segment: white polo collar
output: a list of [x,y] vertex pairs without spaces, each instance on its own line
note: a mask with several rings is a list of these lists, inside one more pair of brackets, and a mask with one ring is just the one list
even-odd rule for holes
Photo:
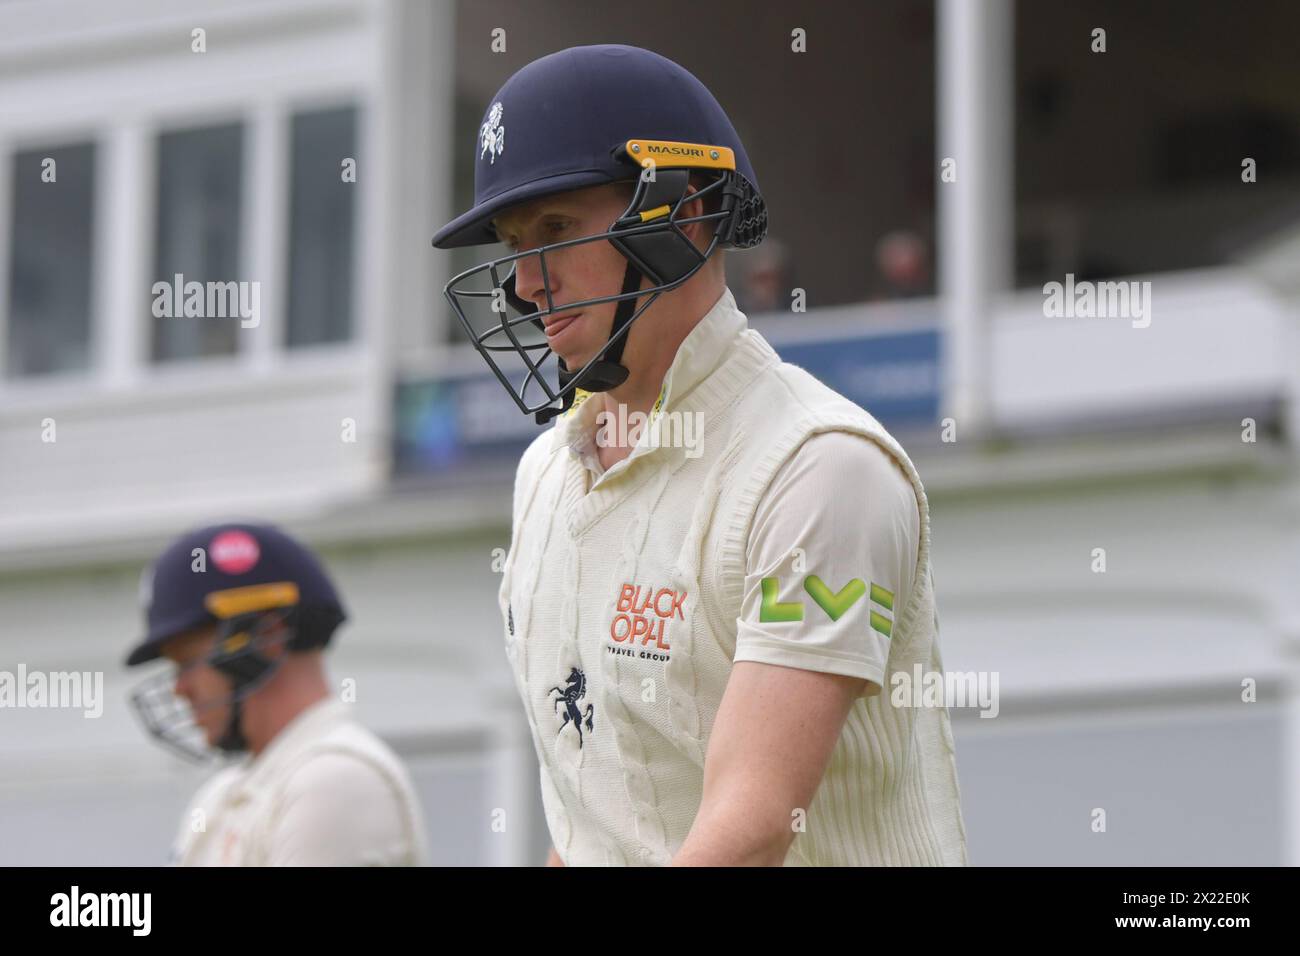
[[[651,417],[680,407],[696,388],[723,364],[738,339],[748,329],[746,316],[737,308],[734,297],[729,288],[724,288],[723,293],[682,342],[665,376],[659,397],[650,413]],[[604,472],[596,455],[596,420],[605,403],[596,394],[579,390],[571,409],[558,419],[555,429],[556,447],[567,445],[570,451],[589,471],[598,476]],[[653,451],[643,439],[628,458]]]

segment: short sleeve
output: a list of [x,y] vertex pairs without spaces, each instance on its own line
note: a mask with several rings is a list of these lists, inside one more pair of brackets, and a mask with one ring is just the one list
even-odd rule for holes
[[407,822],[407,808],[394,786],[380,770],[363,759],[345,753],[329,752],[315,755],[295,771],[286,785],[284,799],[273,830],[268,862],[271,866],[395,866],[414,864],[418,852]]
[[831,431],[808,438],[775,475],[758,504],[747,545],[744,590],[734,658],[868,679],[863,696],[879,694],[884,681],[893,625],[911,593],[919,550],[920,513],[913,485],[895,458],[878,443],[856,433]]

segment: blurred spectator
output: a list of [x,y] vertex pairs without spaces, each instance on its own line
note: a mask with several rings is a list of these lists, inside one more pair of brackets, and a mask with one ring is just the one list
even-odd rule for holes
[[730,283],[739,308],[748,315],[789,310],[793,286],[788,249],[780,240],[768,237],[755,249],[732,254],[727,261],[736,264],[733,274],[734,278]]
[[875,261],[880,280],[878,298],[888,299],[909,298],[931,294],[930,287],[931,272],[930,251],[927,242],[912,230],[894,230],[881,237],[875,248]]

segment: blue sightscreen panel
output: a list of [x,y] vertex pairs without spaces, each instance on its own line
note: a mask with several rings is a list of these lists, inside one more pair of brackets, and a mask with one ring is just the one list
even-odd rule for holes
[[[522,414],[493,376],[477,375],[400,382],[396,391],[395,470],[399,476],[446,474],[480,462],[519,454],[541,430],[530,417]],[[784,360],[800,367],[870,412],[889,430],[936,422],[939,408],[939,373],[938,332],[931,330],[792,342],[775,346]]]
[[937,420],[939,407],[939,374],[938,333],[932,330],[827,341],[788,343],[776,348],[785,361],[801,367],[872,414],[887,428],[931,423]]

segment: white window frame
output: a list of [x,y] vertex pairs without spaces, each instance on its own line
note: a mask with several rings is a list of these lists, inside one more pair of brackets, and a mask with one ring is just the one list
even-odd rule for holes
[[[12,236],[12,156],[16,150],[92,142],[96,145],[92,251],[91,362],[89,370],[19,378],[0,374],[0,408],[18,415],[39,409],[43,414],[166,401],[209,400],[244,391],[252,379],[270,395],[359,375],[375,345],[375,321],[363,305],[377,289],[377,260],[365,251],[373,247],[383,219],[371,208],[382,196],[375,184],[382,150],[374,117],[379,96],[374,25],[359,17],[350,32],[287,38],[287,44],[323,44],[344,55],[300,57],[291,76],[277,75],[273,84],[264,79],[283,50],[241,40],[231,54],[242,59],[230,68],[197,76],[182,52],[141,59],[137,48],[58,82],[79,82],[77,91],[56,89],[52,100],[0,117],[0,260],[7,274]],[[158,136],[168,131],[232,123],[243,124],[239,277],[262,281],[261,334],[238,335],[236,354],[155,361],[150,358],[149,296],[154,250],[158,172],[156,164]],[[288,348],[283,340],[284,292],[289,266],[289,178],[291,122],[294,113],[345,106],[358,110],[356,152],[371,168],[358,176],[351,336],[343,342]],[[8,289],[0,300],[0,370],[8,337]],[[132,96],[129,89],[141,77],[149,77],[149,97]],[[259,64],[258,70],[240,70],[243,62]]]

